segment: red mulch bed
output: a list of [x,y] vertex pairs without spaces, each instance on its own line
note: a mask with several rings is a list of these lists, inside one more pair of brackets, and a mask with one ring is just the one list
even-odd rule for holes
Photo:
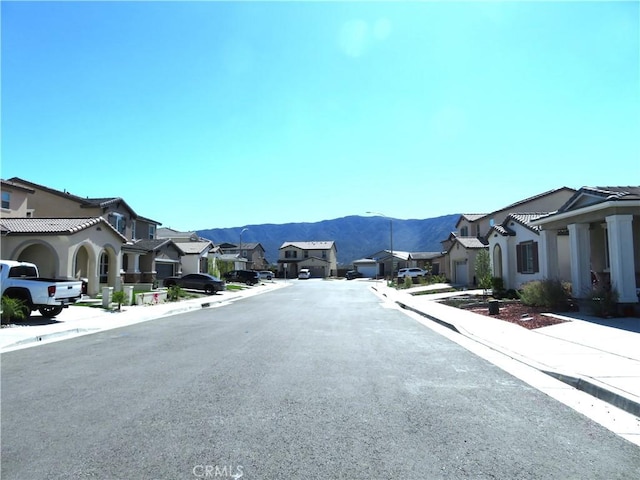
[[507,302],[500,303],[499,314],[490,316],[488,306],[466,308],[466,310],[479,314],[517,324],[528,329],[535,329],[558,324],[565,323],[565,320],[561,320],[550,316],[542,315],[542,313],[548,313],[535,308],[524,305],[519,302]]

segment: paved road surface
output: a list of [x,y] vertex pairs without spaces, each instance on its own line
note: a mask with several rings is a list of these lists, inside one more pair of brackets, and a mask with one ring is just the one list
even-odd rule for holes
[[523,479],[532,478],[592,479],[636,478],[640,468],[640,449],[394,309],[384,308],[363,282],[310,280],[239,302],[2,355],[2,478],[157,479],[235,478],[260,479]]

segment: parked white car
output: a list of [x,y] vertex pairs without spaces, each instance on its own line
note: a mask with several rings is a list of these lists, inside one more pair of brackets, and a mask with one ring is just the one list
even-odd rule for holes
[[398,271],[398,278],[402,278],[409,277],[411,278],[424,277],[428,274],[427,273],[426,271],[420,268],[403,268]]
[[263,271],[259,271],[259,276],[261,279],[272,280],[272,279],[274,276],[273,272],[271,271],[265,270]]
[[309,269],[302,269],[299,271],[298,278],[301,279],[307,279],[311,278],[311,273]]

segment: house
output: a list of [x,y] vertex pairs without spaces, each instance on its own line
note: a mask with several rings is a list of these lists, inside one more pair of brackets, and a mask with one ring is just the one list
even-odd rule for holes
[[[209,260],[216,257],[219,250],[211,241],[200,237],[194,232],[182,232],[168,228],[158,228],[157,233],[158,238],[163,239],[171,240],[182,253],[178,267],[171,275],[164,275],[167,276],[194,273],[209,273]],[[158,268],[158,278],[164,278],[161,273],[160,268]]]
[[305,241],[301,242],[284,242],[279,249],[279,256],[278,260],[279,270],[278,274],[289,278],[298,276],[299,270],[305,268],[310,270],[312,277],[317,278],[324,278],[337,275],[337,247],[334,241]]
[[377,278],[378,268],[377,264],[375,260],[371,258],[362,258],[352,262],[354,269],[361,273],[364,277],[371,278]]
[[377,270],[375,276],[382,278],[389,276],[391,271],[397,273],[400,268],[405,268],[409,266],[410,253],[405,251],[393,250],[381,250],[367,256],[376,262]]
[[[548,212],[539,213],[510,213],[502,223],[491,228],[487,237],[493,276],[501,278],[505,289],[520,289],[524,283],[536,280],[542,280],[547,277],[545,269],[540,267],[540,237],[541,227],[532,225],[534,220],[547,216]],[[566,231],[561,231],[557,238],[558,253],[556,258],[557,266],[557,279],[570,281],[570,271],[568,247],[568,236]]]
[[545,278],[554,278],[560,276],[558,260],[560,240],[563,231],[568,231],[570,274],[573,295],[577,298],[590,298],[593,288],[593,279],[601,286],[613,288],[617,293],[619,303],[637,311],[640,289],[640,186],[615,186],[613,187],[582,187],[553,213],[531,221],[532,225],[540,228],[541,269]]
[[479,251],[488,248],[487,237],[491,228],[504,222],[508,215],[513,212],[526,213],[549,212],[554,211],[575,194],[576,190],[566,187],[556,188],[511,204],[487,214],[462,214],[456,224],[456,231],[451,233],[447,238],[441,242],[443,246],[443,253],[441,257],[433,258],[433,262],[444,268],[440,273],[445,275],[453,283],[463,285],[475,283],[475,259]]
[[34,194],[35,190],[15,183],[10,181],[1,180],[1,208],[2,218],[28,218],[32,216],[32,210],[29,210],[28,205],[29,196]]
[[35,263],[38,267],[40,274],[46,277],[87,279],[87,294],[92,295],[98,294],[102,285],[118,287],[121,283],[120,273],[120,261],[122,248],[128,240],[102,217],[72,218],[4,218],[0,219],[0,231],[2,236],[1,251],[2,258]]
[[221,259],[227,259],[227,261],[233,261],[237,264],[239,263],[243,265],[235,269],[263,270],[268,268],[268,263],[265,257],[266,252],[261,243],[255,242],[242,242],[241,249],[239,244],[228,243],[224,243],[216,246],[220,249],[223,256]]
[[441,256],[441,252],[410,252],[410,259],[413,264],[409,267],[416,267],[421,268],[429,272],[434,275],[440,275],[440,264],[436,260]]
[[[123,282],[151,284],[157,281],[156,259],[159,258],[157,248],[148,249],[145,240],[154,240],[159,222],[140,216],[121,197],[98,198],[80,197],[65,191],[60,191],[16,177],[2,182],[2,197],[10,207],[2,210],[3,219],[20,218],[26,220],[20,229],[12,229],[9,235],[16,235],[24,230],[21,234],[25,238],[24,251],[14,252],[12,257],[37,262],[31,257],[27,258],[27,253],[33,250],[28,246],[44,242],[48,244],[48,248],[56,250],[42,222],[31,222],[36,219],[47,220],[52,224],[64,226],[57,234],[65,234],[69,219],[81,220],[79,225],[94,224],[96,228],[87,232],[102,231],[103,227],[99,224],[104,220],[125,239],[124,243],[119,241],[106,244],[94,259],[92,249],[82,249],[80,244],[70,245],[72,258],[68,265],[60,264],[59,276],[74,277],[79,273],[88,280],[88,294],[93,295],[97,294],[102,286],[109,286],[119,289]],[[103,240],[100,234],[96,234],[95,244],[99,245]],[[30,222],[41,227],[30,228],[24,225]],[[71,235],[66,241],[74,241],[77,237]]]
[[419,267],[438,275],[439,267],[436,263],[436,272],[433,271],[433,260],[438,258],[442,254],[439,252],[416,252],[398,251],[394,250],[393,253],[389,250],[381,250],[364,259],[358,260],[353,262],[360,272],[360,265],[365,265],[366,260],[374,262],[375,266],[375,270],[371,277],[383,277],[388,276],[388,272],[394,271],[394,275],[400,269],[404,268]]

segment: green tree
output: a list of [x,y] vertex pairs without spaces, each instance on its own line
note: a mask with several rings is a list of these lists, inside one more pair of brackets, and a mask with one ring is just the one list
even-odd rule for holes
[[489,289],[492,285],[492,277],[490,261],[490,256],[488,250],[483,249],[478,253],[476,257],[475,268],[475,273],[477,282],[479,287],[485,290]]
[[121,306],[126,303],[126,295],[124,291],[120,290],[118,291],[113,292],[112,297],[112,301],[113,303],[117,303],[118,307],[117,308],[119,312],[121,310]]

